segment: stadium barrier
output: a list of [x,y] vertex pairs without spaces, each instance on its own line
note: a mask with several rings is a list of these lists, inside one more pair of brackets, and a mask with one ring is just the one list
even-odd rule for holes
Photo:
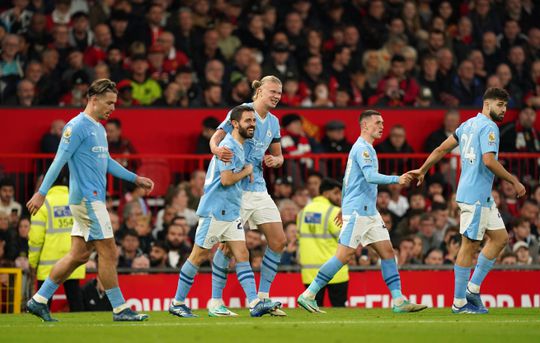
[[[113,155],[113,157],[127,167],[153,179],[157,185],[151,197],[163,197],[170,185],[189,180],[190,174],[196,170],[205,170],[212,155],[178,154],[139,154],[135,155]],[[283,168],[273,169],[265,168],[265,178],[270,187],[278,177],[291,176],[294,187],[303,186],[307,174],[312,170],[317,171],[324,175],[341,180],[346,166],[347,154],[336,154],[323,153],[298,156],[285,155],[285,162]],[[12,176],[16,183],[16,199],[23,204],[34,192],[39,180],[52,161],[54,155],[42,154],[0,153],[0,175]],[[540,177],[540,154],[526,153],[499,153],[499,160],[511,171],[527,184],[535,185]],[[427,157],[427,153],[414,153],[410,154],[378,154],[380,173],[391,174],[400,174],[408,170],[420,167]],[[431,174],[437,171],[444,175],[448,183],[448,187],[454,190],[459,176],[461,165],[459,155],[448,155],[444,160],[431,170]],[[124,189],[124,183],[109,175],[108,184],[108,193],[114,196],[120,195]]]
[[[525,269],[517,270],[508,269],[491,271],[482,286],[482,298],[487,307],[529,307],[540,308],[540,267],[537,266]],[[127,275],[123,274],[119,275],[119,281],[126,301],[133,308],[140,311],[163,311],[167,309],[175,293],[178,279],[178,273],[167,273],[149,274],[139,271],[138,273]],[[454,279],[453,270],[433,270],[432,266],[430,270],[401,270],[400,274],[404,293],[410,300],[438,308],[451,306],[453,297]],[[350,276],[347,306],[362,308],[390,308],[391,298],[380,272],[371,268],[367,270],[350,272]],[[286,308],[297,308],[296,298],[305,289],[299,272],[279,272],[272,286],[271,294],[273,299],[282,302]],[[205,309],[211,295],[211,273],[200,273],[195,278],[193,286],[187,299],[187,304],[194,309]],[[247,301],[234,272],[228,275],[228,282],[223,294],[225,304],[233,308],[246,307]],[[53,298],[52,311],[65,311],[67,304],[61,289]],[[88,274],[87,279],[95,278],[95,274]],[[255,273],[258,283],[259,273]],[[329,306],[328,298],[324,305]]]
[[15,313],[17,314],[21,312],[21,301],[23,293],[22,282],[22,270],[17,268],[0,268],[0,313]]

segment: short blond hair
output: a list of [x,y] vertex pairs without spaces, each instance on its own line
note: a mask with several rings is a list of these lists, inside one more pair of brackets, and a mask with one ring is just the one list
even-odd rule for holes
[[258,94],[257,90],[266,83],[269,82],[275,83],[281,85],[282,85],[282,83],[280,79],[273,75],[269,75],[264,77],[260,80],[254,80],[252,83],[252,87],[254,90],[254,94],[252,98],[254,101],[257,97],[257,93]]

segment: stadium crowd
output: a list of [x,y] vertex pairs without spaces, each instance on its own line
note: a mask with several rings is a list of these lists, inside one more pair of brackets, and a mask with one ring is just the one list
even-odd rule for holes
[[15,106],[83,106],[86,100],[85,92],[91,82],[99,78],[109,78],[118,83],[120,91],[118,106],[217,107],[237,105],[250,98],[250,82],[269,74],[278,76],[285,84],[281,106],[321,107],[334,106],[478,106],[485,87],[504,87],[511,95],[510,107],[540,106],[540,20],[540,7],[537,1],[525,0],[423,1],[401,0],[375,1],[359,0],[342,1],[336,0],[215,0],[12,0],[0,4],[0,104]]

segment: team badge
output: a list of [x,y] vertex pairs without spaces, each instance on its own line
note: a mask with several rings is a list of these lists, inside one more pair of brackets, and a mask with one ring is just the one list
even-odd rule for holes
[[71,127],[67,127],[64,131],[63,136],[64,138],[69,139],[71,137],[72,133],[72,129]]
[[272,134],[270,130],[267,130],[267,134],[266,132],[267,137],[272,137]]
[[367,150],[363,152],[363,156],[365,159],[369,159],[370,157],[369,153]]
[[488,144],[492,145],[495,144],[496,138],[495,134],[492,130],[492,132],[489,132],[488,137]]

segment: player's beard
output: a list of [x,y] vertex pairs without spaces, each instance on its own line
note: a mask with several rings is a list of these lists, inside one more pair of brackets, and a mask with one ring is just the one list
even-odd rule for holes
[[503,120],[504,116],[504,112],[501,114],[499,114],[494,111],[490,109],[490,110],[489,114],[493,121],[498,122],[504,121]]
[[[245,138],[243,139],[248,139],[253,138],[254,134],[255,127],[254,126],[250,126],[245,128],[241,127],[240,126],[238,131],[241,137]],[[248,129],[249,130],[250,129],[253,128],[253,133],[249,133]]]

